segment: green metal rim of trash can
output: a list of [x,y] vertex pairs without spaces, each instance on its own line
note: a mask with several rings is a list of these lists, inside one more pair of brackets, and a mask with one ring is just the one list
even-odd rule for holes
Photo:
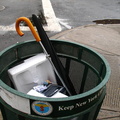
[[[104,57],[90,48],[86,46],[77,43],[64,41],[62,40],[51,40],[54,47],[59,57],[65,60],[65,64],[69,61],[71,61],[71,63],[66,65],[67,70],[71,72],[69,73],[76,73],[72,71],[71,70],[75,62],[78,67],[79,72],[76,72],[77,74],[74,74],[76,75],[81,73],[82,78],[78,77],[79,82],[78,86],[80,90],[79,89],[78,95],[62,98],[47,98],[31,96],[17,91],[7,85],[11,85],[10,78],[8,77],[7,70],[20,62],[22,62],[27,58],[40,53],[43,52],[42,49],[39,44],[34,40],[30,40],[32,41],[27,41],[19,43],[18,43],[7,48],[1,52],[0,53],[0,65],[1,63],[0,70],[0,85],[1,83],[0,90],[0,96],[1,94],[0,102],[1,110],[2,112],[7,111],[6,116],[10,113],[14,114],[14,119],[16,119],[15,116],[19,117],[19,116],[24,118],[31,118],[36,120],[43,119],[43,120],[47,119],[51,119],[51,120],[55,118],[63,120],[63,119],[67,119],[75,117],[79,117],[77,119],[81,118],[82,116],[82,120],[87,119],[88,120],[88,113],[90,120],[92,115],[95,120],[96,118],[106,94],[106,84],[110,76],[110,67],[108,63]],[[43,111],[40,106],[36,107],[39,105],[43,105],[47,106],[47,111]],[[72,74],[73,76],[72,82],[75,83],[76,78],[77,77]],[[84,81],[88,81],[86,85],[81,83],[80,80]],[[89,88],[89,87],[91,83],[95,84],[93,85]],[[74,84],[76,89],[77,85]],[[85,79],[88,77],[90,79]],[[83,72],[80,71],[83,69]],[[85,89],[84,90],[84,85],[85,85]],[[1,81],[3,80],[4,82]],[[82,87],[82,92],[81,90]]]
[[[32,117],[32,120],[40,120],[38,119],[45,120],[56,120],[54,119],[61,120],[73,120],[74,118],[78,118],[74,120],[79,120],[79,116],[83,116],[83,115],[88,113],[89,110],[90,112],[92,108],[93,110],[97,107],[95,106],[99,106],[100,105],[101,107],[101,102],[103,102],[104,96],[105,98],[104,93],[102,96],[97,103],[93,105],[93,106],[89,108],[84,111],[84,110],[78,113],[72,115],[59,117],[55,118],[55,119],[52,117],[37,116],[33,115],[25,114],[21,113],[21,111],[19,111],[13,108],[11,110],[13,111],[11,112],[16,112],[17,114],[25,116],[23,117],[28,119],[27,120],[31,119],[29,120],[31,120]],[[10,106],[8,107],[7,103],[6,106],[7,108],[12,108]],[[81,120],[85,120],[87,117],[86,115],[86,117]],[[105,88],[104,92],[106,91],[106,87],[103,88]],[[97,109],[96,112],[98,113]],[[96,113],[95,116],[97,115]],[[21,120],[20,118],[19,120]]]
[[[101,83],[92,89],[88,91],[81,94],[76,95],[64,98],[58,98],[60,99],[52,98],[48,98],[50,99],[44,98],[41,97],[41,98],[28,95],[17,91],[13,89],[0,80],[0,84],[3,88],[12,93],[19,96],[30,99],[38,100],[40,99],[44,101],[49,101],[47,102],[52,101],[67,101],[76,99],[83,98],[94,93],[98,91],[104,86],[105,86],[110,76],[111,71],[110,68],[109,64],[105,58],[100,54],[87,46],[83,45],[78,43],[72,42],[69,41],[69,42],[62,40],[50,40],[54,42],[54,41],[57,42],[62,42],[69,43],[76,46],[81,46],[85,48],[86,49],[87,49],[97,55],[104,63],[106,67],[106,74],[104,78]],[[25,43],[28,43],[33,41],[35,40],[30,40],[28,41],[23,42],[19,43],[18,43],[7,48],[0,52],[0,57],[6,52],[10,50],[10,49],[19,45],[21,45]]]

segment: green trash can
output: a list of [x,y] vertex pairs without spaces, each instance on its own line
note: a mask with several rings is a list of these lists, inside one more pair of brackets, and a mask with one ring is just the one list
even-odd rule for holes
[[23,43],[18,43],[4,50],[0,53],[0,96],[1,94],[0,101],[0,106],[2,114],[4,120],[96,120],[98,114],[105,96],[106,92],[106,84],[109,78],[110,74],[110,68],[108,62],[99,54],[93,50],[83,45],[71,42],[64,41],[60,40],[51,40],[54,47],[59,57],[71,79],[77,93],[78,94],[73,96],[62,98],[48,98],[36,97],[25,94],[18,91],[14,89],[14,87],[7,73],[8,69],[20,63],[27,58],[28,58],[39,53],[43,52],[41,47],[40,47],[39,43],[35,42],[35,40],[30,40],[32,41],[21,42]]

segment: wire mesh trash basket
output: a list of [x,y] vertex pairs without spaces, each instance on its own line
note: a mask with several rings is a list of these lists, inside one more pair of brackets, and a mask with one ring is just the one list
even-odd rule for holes
[[4,50],[0,53],[0,96],[1,94],[0,101],[0,106],[3,117],[4,120],[94,120],[96,119],[100,109],[106,93],[106,84],[109,78],[110,74],[110,68],[108,63],[100,54],[89,48],[83,45],[71,42],[64,41],[60,40],[51,40],[54,47],[61,61],[70,77],[75,89],[77,93],[77,95],[69,96],[71,97],[59,98],[48,98],[36,97],[32,96],[16,91],[7,73],[8,69],[20,63],[27,58],[28,58],[41,52],[43,52],[41,46],[33,40],[29,41],[23,42],[22,43],[18,43]]

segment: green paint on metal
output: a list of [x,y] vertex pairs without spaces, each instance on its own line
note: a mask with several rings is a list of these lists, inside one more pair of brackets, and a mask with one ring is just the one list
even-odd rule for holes
[[[105,86],[109,78],[110,74],[110,68],[108,63],[105,58],[95,51],[90,48],[80,44],[76,43],[59,40],[51,40],[54,47],[57,53],[61,60],[63,60],[66,69],[72,79],[72,82],[77,91],[80,91],[81,94],[77,93],[79,94],[72,96],[64,98],[48,98],[34,97],[17,91],[12,88],[12,84],[7,74],[7,70],[12,67],[19,63],[20,63],[25,59],[32,56],[42,52],[42,48],[40,47],[38,43],[33,40],[32,41],[28,41],[20,43],[18,43],[0,52],[0,94],[9,94],[11,95],[6,95],[7,99],[14,99],[9,97],[16,95],[14,96],[18,97],[24,100],[28,100],[30,106],[37,102],[44,102],[49,105],[49,103],[52,107],[52,112],[46,116],[41,116],[36,113],[32,107],[28,108],[29,110],[30,108],[30,113],[28,112],[27,114],[15,108],[14,104],[5,103],[5,97],[1,96],[0,100],[1,104],[1,108],[8,109],[14,113],[12,114],[16,114],[18,118],[16,119],[23,119],[27,120],[28,118],[31,120],[36,120],[40,119],[47,120],[45,119],[52,120],[56,119],[61,120],[65,120],[74,118],[84,120],[84,118],[87,120],[92,116],[95,119],[100,109],[100,107],[105,96],[106,90]],[[94,115],[93,115],[91,111],[94,111]],[[76,75],[78,76],[76,79]],[[22,106],[22,103],[18,103],[21,104]],[[4,111],[6,110],[1,109]],[[87,114],[87,119],[86,117]]]

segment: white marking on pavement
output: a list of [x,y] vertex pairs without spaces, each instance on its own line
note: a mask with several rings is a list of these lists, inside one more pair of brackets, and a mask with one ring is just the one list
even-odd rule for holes
[[[10,31],[16,31],[15,27],[15,23],[7,26],[0,25],[0,34],[2,35]],[[29,27],[25,26],[20,26],[22,32],[23,31],[30,31]]]
[[62,30],[61,26],[60,26],[59,22],[58,22],[56,17],[52,6],[50,0],[42,0],[42,3],[44,15],[47,22],[47,27],[45,27],[46,31],[53,31],[58,32]]
[[68,29],[72,29],[72,26],[68,25],[68,21],[67,23],[68,19],[63,19],[57,18],[60,24],[64,26],[64,27]]
[[[16,23],[6,26],[0,25],[0,35],[2,35],[10,31],[16,31],[15,24]],[[21,31],[30,31],[30,28],[27,26],[20,26]],[[43,27],[45,30],[46,31],[50,30],[48,28],[43,26]],[[36,26],[35,29],[37,32]]]
[[[2,26],[1,24],[0,29],[0,31],[7,31],[5,32],[11,31],[15,31],[16,29],[15,28],[15,24],[12,24],[8,26]],[[20,27],[22,31],[29,31],[30,29],[29,28],[25,26],[22,26]]]
[[[42,3],[44,15],[47,22],[47,26],[43,26],[43,27],[45,30],[46,31],[60,32],[62,29],[59,23],[57,18],[56,17],[50,1],[51,0],[42,0]],[[5,34],[7,32],[12,31],[16,31],[15,27],[15,23],[7,26],[0,25],[0,34]],[[20,27],[22,31],[30,31],[29,27],[27,26],[22,26]]]

